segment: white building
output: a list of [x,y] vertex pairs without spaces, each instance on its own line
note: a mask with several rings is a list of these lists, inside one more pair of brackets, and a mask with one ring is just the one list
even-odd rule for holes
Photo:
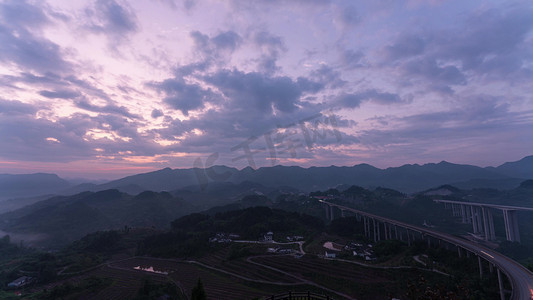
[[25,276],[23,276],[19,278],[8,284],[8,287],[20,287],[25,285],[29,283],[30,283],[31,277]]
[[336,254],[335,253],[326,251],[325,253],[325,257],[328,258],[336,258]]
[[273,232],[270,231],[268,232],[264,235],[264,241],[269,242],[271,242],[273,239]]

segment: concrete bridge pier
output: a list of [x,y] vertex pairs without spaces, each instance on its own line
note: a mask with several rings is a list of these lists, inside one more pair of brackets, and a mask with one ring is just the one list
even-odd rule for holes
[[479,233],[477,221],[475,210],[473,206],[470,206],[471,216],[472,223],[473,229],[474,234],[475,234]]
[[363,217],[363,226],[364,232],[366,237],[368,237],[368,231],[366,230],[366,226],[367,220],[366,222],[366,217]]
[[472,219],[471,206],[465,205],[466,222],[468,223],[472,223]]
[[482,211],[483,223],[485,235],[485,240],[495,240],[495,236],[493,220],[492,214],[489,208],[487,207],[481,207]]
[[479,233],[484,233],[485,231],[484,232],[483,220],[482,211],[480,207],[476,207],[476,221],[478,225],[478,229]]
[[482,265],[481,258],[480,256],[477,256],[478,260],[478,263],[480,276],[481,280],[483,277],[483,269]]
[[373,232],[374,242],[377,242],[378,239],[377,238],[376,221],[375,219],[372,219],[373,225]]
[[467,223],[466,212],[466,210],[465,205],[461,204],[460,207],[460,212],[462,220],[461,222],[463,223]]
[[504,288],[503,287],[503,282],[500,269],[498,267],[497,269],[498,283],[499,287],[500,297],[501,300],[505,300]]
[[493,217],[492,213],[490,209],[488,209],[487,212],[488,216],[489,228],[490,234],[489,239],[492,240],[496,240],[494,225]]
[[367,216],[367,230],[368,236],[367,236],[370,240],[371,236],[371,227],[370,220]]
[[516,210],[503,210],[504,220],[507,240],[513,242],[513,241],[520,242],[520,238],[517,219]]
[[452,203],[451,205],[452,209],[452,216],[456,217],[457,215],[456,205]]

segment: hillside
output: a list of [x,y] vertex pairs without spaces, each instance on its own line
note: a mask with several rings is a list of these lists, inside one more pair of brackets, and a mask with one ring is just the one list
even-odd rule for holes
[[[262,167],[255,170],[249,167],[240,170],[225,166],[214,166],[204,169],[193,168],[185,169],[176,169],[166,168],[155,171],[133,175],[101,184],[85,183],[74,185],[54,174],[34,174],[16,175],[4,174],[0,175],[0,201],[12,198],[27,198],[49,194],[62,195],[72,195],[86,191],[96,192],[111,189],[116,189],[127,194],[137,194],[147,190],[160,192],[167,191],[185,195],[190,191],[196,192],[210,190],[212,185],[217,188],[226,184],[241,184],[245,182],[258,185],[268,189],[281,189],[308,192],[343,186],[357,185],[368,188],[372,188],[380,186],[398,190],[405,193],[412,193],[447,184],[451,184],[465,189],[474,188],[487,188],[510,189],[517,187],[523,180],[533,178],[533,156],[528,156],[518,161],[505,163],[497,167],[489,167],[483,168],[471,165],[450,163],[445,161],[421,165],[411,164],[383,169],[377,168],[368,164],[360,164],[352,166],[309,167],[287,166]],[[15,202],[9,203],[10,209],[22,207]]]
[[55,174],[39,173],[34,174],[0,174],[0,200],[17,197],[26,197],[47,194],[52,194],[67,188],[71,185],[69,182],[61,178]]
[[518,161],[512,162],[507,162],[497,167],[496,170],[501,174],[508,175],[506,176],[512,177],[528,179],[533,179],[533,156],[528,156]]
[[95,187],[95,189],[113,188],[125,191],[126,187],[136,186],[141,189],[160,191],[172,191],[195,185],[200,188],[206,188],[217,181],[210,180],[209,174],[220,174],[225,172],[229,175],[224,181],[238,184],[247,181],[270,187],[288,186],[303,191],[307,192],[335,187],[341,185],[357,185],[370,188],[380,186],[395,189],[408,194],[444,184],[465,182],[464,186],[469,187],[468,181],[475,181],[479,187],[484,182],[488,183],[486,187],[493,186],[494,181],[511,182],[503,187],[513,184],[518,185],[522,180],[499,173],[497,168],[483,168],[475,166],[455,164],[443,161],[437,164],[411,165],[404,165],[400,167],[381,169],[365,164],[356,165],[351,167],[315,167],[305,168],[293,166],[285,166],[263,167],[256,170],[249,168],[240,170],[222,166],[212,167],[204,170],[198,169],[173,169],[166,168],[158,171],[130,176]]
[[118,228],[126,226],[157,227],[166,227],[171,220],[191,212],[191,206],[181,199],[164,192],[160,193],[147,191],[136,196],[132,196],[115,190],[106,190],[99,192],[86,192],[71,196],[59,196],[48,199],[5,214],[0,215],[0,229],[9,233],[27,233],[45,235],[46,239],[40,243],[61,245],[94,231]]

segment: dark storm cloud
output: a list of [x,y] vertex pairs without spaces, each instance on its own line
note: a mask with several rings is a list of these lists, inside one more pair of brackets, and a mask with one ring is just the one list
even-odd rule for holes
[[[80,113],[67,117],[59,118],[53,121],[42,118],[35,119],[33,115],[10,114],[0,117],[0,134],[3,140],[3,145],[0,149],[0,157],[6,157],[14,159],[48,162],[67,162],[81,160],[101,155],[115,156],[119,158],[127,151],[133,155],[153,155],[162,152],[162,147],[153,142],[153,135],[140,135],[137,131],[138,124],[121,117],[110,115],[100,115],[93,117]],[[86,135],[92,129],[100,129],[112,132],[122,137],[131,137],[127,140],[118,139],[114,140],[104,137],[98,138]]]
[[[317,114],[321,110],[321,106],[302,101],[303,96],[319,92],[324,85],[304,77],[300,77],[295,80],[284,76],[273,76],[258,72],[245,72],[237,70],[220,70],[210,73],[198,74],[195,64],[192,73],[188,66],[184,67],[185,71],[176,70],[176,76],[182,73],[193,74],[195,81],[203,81],[214,89],[210,90],[191,84],[185,84],[183,80],[176,77],[159,83],[150,83],[149,86],[165,93],[164,102],[177,109],[185,109],[181,106],[202,108],[206,102],[216,103],[216,108],[203,111],[201,115],[191,117],[187,120],[166,120],[165,128],[152,131],[162,138],[170,140],[180,140],[178,151],[208,152],[219,151],[227,152],[236,145],[254,136],[261,136],[274,129]],[[172,102],[172,94],[179,96],[180,102]],[[198,129],[202,131],[201,135],[192,134],[192,129]],[[183,91],[190,91],[188,98]]]
[[181,111],[184,115],[188,115],[189,111],[203,108],[206,103],[216,101],[216,94],[211,91],[211,89],[203,89],[200,85],[191,83],[192,84],[186,83],[182,78],[174,78],[170,79],[167,79],[161,82],[157,82],[149,83],[148,86],[152,87],[159,91],[164,93],[165,96],[162,101],[173,108]]
[[309,77],[325,86],[334,89],[342,87],[348,82],[342,80],[340,72],[331,67],[327,65],[323,64],[319,68],[312,71]]
[[103,99],[109,101],[111,101],[111,97],[105,92],[100,88],[97,87],[86,80],[80,79],[78,77],[71,75],[67,76],[62,79],[67,83],[65,84],[72,84],[79,88],[83,89],[87,94]]
[[160,2],[166,5],[175,10],[176,9],[178,8],[178,4],[182,3],[183,8],[187,9],[185,10],[189,10],[191,9],[197,4],[197,0],[157,0]]
[[51,91],[43,90],[39,92],[39,94],[47,98],[54,99],[58,98],[61,99],[71,99],[80,96],[80,93],[70,90],[59,90]]
[[359,68],[367,66],[367,64],[363,61],[365,57],[365,54],[361,51],[356,51],[349,49],[343,49],[345,50],[341,50],[339,59],[342,67],[348,69]]
[[120,4],[113,0],[98,0],[95,4],[95,16],[100,22],[92,25],[90,28],[96,32],[101,32],[116,35],[127,34],[131,32],[135,32],[138,28],[136,17],[134,13],[125,6]]
[[225,70],[221,70],[212,75],[206,76],[205,81],[217,87],[226,97],[230,99],[237,105],[241,107],[247,107],[269,114],[273,113],[273,109],[286,113],[294,112],[299,104],[302,91],[299,85],[290,78],[282,76],[272,77],[256,72],[247,73],[235,70],[231,71]]
[[504,56],[511,53],[520,54],[520,46],[524,44],[528,34],[533,28],[533,9],[530,7],[517,7],[509,10],[488,10],[472,16],[467,23],[468,27],[456,37],[448,36],[439,42],[441,47],[439,54],[443,56],[447,55],[453,58],[461,58],[464,70],[481,68],[495,58],[489,56],[494,55],[495,57]]
[[151,117],[155,119],[156,118],[158,118],[164,115],[162,111],[157,109],[153,109],[155,110],[152,110],[151,115]]
[[48,72],[66,72],[72,70],[72,65],[64,59],[65,53],[58,45],[42,36],[42,28],[50,23],[50,21],[45,11],[47,8],[40,6],[39,2],[31,4],[25,1],[5,1],[0,4],[0,62],[8,64],[14,64],[24,71],[34,71],[42,74]]
[[361,21],[361,17],[359,13],[355,7],[351,6],[346,6],[348,7],[343,7],[339,9],[338,15],[338,19],[344,27],[352,27],[360,23]]
[[[71,132],[61,121],[55,122],[42,118],[36,119],[32,116],[25,116],[11,115],[0,118],[0,134],[3,140],[3,145],[0,149],[0,156],[15,159],[39,161],[70,161],[94,155],[92,148],[89,143],[83,140],[84,129],[90,126],[87,117],[81,115],[73,116],[77,130]],[[57,139],[59,142],[51,141],[47,140],[47,138]],[[17,123],[17,127],[12,125]]]
[[332,0],[255,0],[246,2],[246,1],[233,0],[232,2],[235,6],[239,6],[246,5],[253,6],[258,4],[271,5],[277,5],[275,6],[284,5],[292,5],[297,4],[295,5],[316,6],[321,6],[330,4]]
[[142,117],[138,115],[130,113],[126,107],[122,106],[118,106],[114,104],[108,104],[104,106],[100,106],[92,104],[85,98],[81,98],[74,101],[74,103],[77,107],[88,111],[100,113],[121,115],[133,119],[141,119]]
[[199,62],[196,62],[185,65],[180,66],[176,68],[175,72],[174,72],[176,77],[182,77],[190,75],[196,72],[200,72],[204,71],[210,66],[210,62],[208,61],[203,61]]
[[134,121],[130,121],[126,118],[120,115],[108,114],[100,114],[96,117],[91,118],[98,123],[98,128],[105,130],[109,130],[116,133],[121,137],[138,138],[140,137],[137,130],[137,126],[140,126]]
[[217,48],[222,49],[227,49],[231,51],[232,51],[236,50],[242,41],[242,38],[236,33],[232,31],[228,31],[220,33],[211,39],[212,42]]
[[369,101],[380,104],[391,104],[403,102],[400,96],[396,94],[386,92],[382,92],[375,89],[369,89],[361,92],[346,94],[342,94],[335,99],[334,103],[340,107],[349,108],[356,108],[360,106],[364,101]]
[[9,24],[12,28],[23,28],[27,30],[34,28],[40,29],[39,27],[49,22],[49,20],[42,8],[36,5],[28,3],[27,1],[21,0],[8,0],[10,1],[5,1],[0,4],[0,14],[5,24]]
[[0,62],[8,64],[15,64],[25,71],[33,71],[41,73],[51,72],[63,72],[70,71],[72,67],[63,57],[63,50],[56,44],[44,38],[37,36],[30,32],[22,28],[14,28],[0,22]]
[[467,83],[466,77],[456,66],[452,65],[443,66],[439,66],[435,60],[429,59],[416,59],[408,62],[404,64],[403,70],[407,73],[411,75],[418,76],[425,79],[434,84],[437,83],[441,83],[447,85],[463,85]]
[[86,29],[96,34],[104,34],[108,40],[108,46],[115,51],[118,45],[128,38],[128,36],[138,31],[139,27],[137,18],[135,12],[131,9],[127,3],[122,3],[112,0],[97,0],[92,7],[88,7],[85,11],[87,18],[87,23],[85,26]]
[[386,56],[392,61],[404,58],[406,58],[422,54],[426,46],[427,41],[420,36],[410,34],[402,36],[395,41],[395,43],[385,47],[385,52]]
[[224,56],[232,53],[239,48],[242,42],[242,37],[233,31],[229,31],[221,32],[216,35],[211,37],[198,31],[192,31],[189,36],[193,39],[195,50],[204,57],[201,57],[205,63],[211,63],[224,58]]
[[263,30],[253,33],[251,39],[253,44],[260,49],[261,55],[258,61],[258,70],[263,73],[272,74],[281,69],[277,65],[277,61],[282,53],[286,52],[287,48],[281,36],[274,35],[266,31]]
[[513,80],[526,80],[533,75],[531,44],[527,39],[533,28],[533,9],[528,5],[510,5],[502,9],[484,9],[470,15],[466,21],[466,26],[456,29],[421,32],[417,35],[409,34],[403,34],[393,43],[383,49],[388,64],[400,66],[405,75],[426,79],[431,87],[443,90],[450,90],[450,86],[466,84],[471,76],[490,79],[507,80],[512,78],[508,76],[513,74]]
[[[387,122],[396,124],[387,129],[375,129],[363,131],[359,138],[366,144],[378,146],[384,146],[396,144],[409,144],[414,148],[423,143],[430,147],[438,140],[440,144],[445,145],[449,143],[465,145],[468,140],[486,139],[498,144],[501,138],[509,139],[504,136],[511,132],[522,132],[528,125],[532,118],[532,112],[510,112],[508,104],[503,103],[499,97],[484,95],[477,95],[461,99],[463,106],[451,110],[419,114],[403,117],[388,116]],[[522,139],[522,135],[513,134],[511,139]]]
[[65,84],[62,80],[61,76],[57,74],[52,72],[48,72],[43,75],[37,75],[27,72],[23,72],[16,76],[10,75],[5,75],[1,77],[3,81],[12,84],[20,82],[21,83],[29,84],[33,84],[39,86],[44,86],[48,85],[55,86],[61,86]]
[[25,114],[32,115],[36,113],[37,109],[32,105],[28,104],[15,100],[6,100],[0,99],[0,114]]
[[[85,109],[89,111],[118,114],[131,118],[140,118],[138,115],[132,114],[123,106],[117,106],[112,98],[104,91],[88,81],[76,77],[71,75],[63,77],[57,74],[49,72],[43,75],[35,75],[31,73],[22,73],[17,76],[4,76],[0,78],[5,83],[11,85],[18,83],[24,83],[36,87],[45,88],[39,92],[40,95],[51,99],[72,99],[74,104],[80,108]],[[96,106],[89,103],[87,98],[98,98],[106,101],[108,104],[104,106]]]

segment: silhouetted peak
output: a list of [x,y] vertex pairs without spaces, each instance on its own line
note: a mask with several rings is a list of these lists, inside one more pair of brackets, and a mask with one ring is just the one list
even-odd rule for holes
[[519,187],[521,188],[528,189],[533,189],[533,180],[530,179],[530,180],[523,181],[520,185]]
[[252,167],[248,166],[244,168],[240,171],[245,172],[251,172],[255,171]]

